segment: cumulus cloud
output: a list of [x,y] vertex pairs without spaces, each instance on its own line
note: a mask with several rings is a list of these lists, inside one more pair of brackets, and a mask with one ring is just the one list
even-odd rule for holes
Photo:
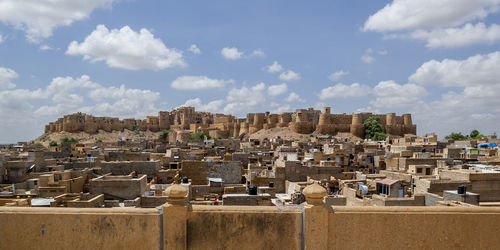
[[281,105],[276,103],[272,104],[271,106],[275,108],[271,110],[272,113],[281,114],[279,113],[290,112],[292,110],[291,106],[288,104]]
[[459,60],[445,59],[441,61],[432,60],[424,63],[418,68],[414,74],[409,77],[409,81],[425,85],[437,85],[449,87],[463,86],[496,85],[499,83],[500,75],[500,70],[498,70],[500,63],[500,52],[496,51],[489,54],[472,56],[464,60]]
[[[478,129],[482,132],[487,133],[493,133],[497,128],[496,124],[500,123],[500,98],[500,85],[498,81],[500,74],[497,66],[500,61],[500,53],[499,51],[488,54],[472,56],[466,59],[462,60],[445,59],[441,61],[432,60],[425,63],[420,66],[413,75],[409,77],[410,82],[426,85],[438,86],[447,91],[441,95],[440,99],[434,100],[424,105],[419,105],[415,108],[414,112],[420,127],[427,131],[436,129],[435,124],[439,123],[440,134],[446,134],[459,131],[468,132],[473,129]],[[439,112],[435,112],[435,108],[439,108]]]
[[148,69],[153,70],[159,70],[173,67],[186,65],[183,59],[182,53],[174,49],[168,49],[160,39],[154,37],[152,33],[146,29],[141,29],[138,33],[127,26],[117,29],[108,30],[105,25],[98,25],[95,30],[80,43],[76,41],[72,41],[68,47],[66,54],[71,55],[82,55],[84,60],[88,60],[92,62],[104,61],[111,67],[132,70]]
[[266,70],[270,73],[275,73],[280,72],[284,69],[283,68],[277,61],[274,61],[273,64],[270,65],[266,67]]
[[182,90],[199,90],[204,89],[221,88],[230,83],[235,82],[232,80],[228,80],[212,79],[205,76],[181,76],[176,79],[171,83],[171,87],[175,89]]
[[16,86],[13,82],[12,84],[12,80],[18,77],[18,75],[14,70],[7,68],[0,67],[0,90],[3,89],[8,89],[13,88]]
[[[476,44],[493,44],[500,39],[499,33],[500,29],[497,24],[493,24],[488,27],[483,23],[480,22],[476,24],[470,22],[485,19],[489,14],[497,12],[500,8],[500,0],[480,0],[476,1],[462,0],[394,0],[392,3],[387,5],[376,13],[368,18],[363,27],[363,31],[392,32],[403,32],[403,34],[386,34],[384,38],[409,38],[426,41],[427,48],[452,48],[466,46]],[[458,27],[464,24],[466,24],[462,27]]]
[[386,55],[389,53],[385,50],[381,50],[375,51],[371,48],[367,48],[364,53],[361,57],[361,61],[368,64],[373,62],[375,61],[375,57],[374,55],[375,53],[382,56]]
[[253,57],[265,57],[266,54],[260,49],[257,49],[253,51],[250,56]]
[[300,102],[302,103],[306,101],[302,99],[301,99],[299,95],[297,93],[293,92],[285,99],[285,101],[290,102]]
[[286,93],[288,88],[286,83],[281,83],[283,84],[274,85],[270,85],[268,88],[268,94],[271,96],[277,96]]
[[301,75],[291,70],[287,70],[286,72],[282,72],[279,76],[280,79],[284,81],[290,81],[299,80]]
[[84,1],[64,0],[2,0],[0,3],[0,21],[13,27],[25,31],[27,39],[32,42],[38,42],[42,39],[50,37],[55,28],[61,26],[69,26],[75,21],[86,19],[95,9],[100,8],[110,7],[112,3],[118,0],[88,0]]
[[230,90],[227,97],[227,103],[224,108],[224,112],[233,114],[241,116],[246,114],[246,113],[255,111],[256,108],[263,106],[266,100],[264,92],[266,89],[266,85],[262,82],[251,87],[244,86],[240,88],[235,88]]
[[160,93],[151,90],[135,89],[126,88],[123,84],[119,87],[112,86],[106,87],[90,80],[89,76],[83,75],[77,78],[69,77],[55,77],[46,87],[33,90],[23,89],[16,89],[0,90],[0,124],[0,131],[10,131],[9,133],[1,136],[4,142],[14,142],[19,139],[24,140],[33,139],[43,133],[43,125],[69,113],[82,112],[100,116],[114,116],[122,118],[143,118],[158,111],[154,104],[159,100]]
[[42,51],[52,50],[53,48],[47,45],[42,45],[38,48]]
[[241,59],[244,53],[244,52],[239,51],[236,47],[226,47],[221,50],[221,54],[225,59],[232,60],[236,60]]
[[189,48],[188,50],[194,54],[199,55],[197,54],[201,54],[201,50],[198,48],[196,44],[192,44]]
[[424,87],[414,84],[410,83],[401,85],[391,80],[392,81],[384,81],[380,82],[373,88],[373,92],[376,97],[377,98],[370,103],[375,107],[380,108],[392,108],[411,107],[420,103],[422,97],[428,94]]
[[337,81],[341,79],[343,77],[349,74],[349,72],[342,70],[335,72],[330,74],[328,77],[329,80],[332,81]]
[[221,108],[224,104],[224,100],[215,100],[204,104],[200,98],[192,98],[194,99],[189,99],[182,105],[180,106],[187,107],[194,107],[198,111],[207,112],[211,112],[216,113],[221,112]]
[[488,27],[483,23],[477,23],[475,25],[469,23],[459,28],[455,28],[437,29],[429,31],[423,30],[419,30],[412,32],[411,37],[415,39],[427,41],[426,47],[431,48],[453,48],[466,46],[476,44],[493,44],[500,41],[500,25],[493,24]]
[[374,57],[369,54],[365,54],[361,56],[361,60],[365,63],[372,63],[375,59]]
[[322,89],[319,94],[318,97],[322,100],[338,98],[359,97],[368,95],[371,92],[371,88],[369,86],[360,84],[358,83],[354,83],[350,85],[346,85],[342,83],[338,83],[338,84]]
[[489,14],[498,11],[498,7],[500,0],[477,0],[473,1],[467,0],[394,0],[392,3],[388,4],[382,9],[370,16],[364,25],[363,30],[380,31],[386,31],[409,30],[413,29],[442,27],[457,26],[473,20],[485,18]]

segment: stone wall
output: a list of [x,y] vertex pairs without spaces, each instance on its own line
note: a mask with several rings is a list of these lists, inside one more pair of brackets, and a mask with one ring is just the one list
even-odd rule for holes
[[95,133],[101,130],[108,132],[139,129],[137,130],[157,132],[166,129],[183,130],[193,128],[209,128],[220,131],[213,131],[215,136],[226,138],[232,136],[236,137],[246,133],[254,133],[262,129],[269,129],[277,127],[289,127],[297,133],[308,134],[315,131],[321,134],[335,134],[341,132],[346,132],[362,138],[364,134],[363,122],[370,117],[378,117],[386,134],[402,136],[406,134],[416,134],[416,125],[412,124],[411,114],[397,115],[393,113],[382,115],[369,113],[351,114],[330,114],[330,108],[326,107],[323,112],[312,108],[304,109],[297,109],[295,113],[283,113],[279,115],[267,113],[250,113],[243,119],[237,119],[231,115],[196,112],[193,107],[182,107],[169,112],[161,110],[157,116],[147,116],[145,120],[133,119],[121,119],[110,117],[96,117],[81,113],[67,115],[45,126],[45,132],[80,132]]
[[[335,210],[328,210],[327,229],[325,231],[327,240],[313,249],[485,249],[496,248],[500,243],[500,238],[496,236],[500,219],[500,208],[433,207],[335,207]],[[356,228],[354,239],[353,232],[340,225],[347,225],[351,228]],[[306,236],[309,231],[306,223]]]
[[162,240],[161,229],[161,217],[156,209],[123,208],[118,210],[110,208],[66,208],[0,207],[0,220],[3,224],[0,228],[1,249],[8,249],[161,249]]
[[302,209],[297,207],[284,209],[278,207],[212,206],[194,206],[165,204],[162,209],[128,208],[117,209],[105,208],[100,209],[0,207],[0,235],[2,249],[213,249],[407,249],[493,249],[500,245],[500,239],[497,235],[500,222],[500,208],[460,207],[333,207],[315,203],[306,204]]
[[280,211],[277,207],[225,207],[193,206],[192,212],[188,213],[187,220],[187,249],[300,249],[301,240],[301,214],[299,210]]

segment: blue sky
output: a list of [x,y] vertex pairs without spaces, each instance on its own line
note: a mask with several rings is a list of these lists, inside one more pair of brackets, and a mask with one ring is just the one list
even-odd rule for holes
[[199,110],[233,114],[241,117],[248,112],[276,112],[293,111],[298,108],[331,106],[334,113],[373,112],[412,113],[420,135],[436,131],[441,137],[453,131],[468,133],[472,128],[488,134],[498,131],[500,104],[500,51],[499,0],[414,0],[368,1],[208,1],[91,0],[87,1],[56,0],[0,0],[0,143],[32,139],[43,133],[43,125],[64,115],[80,111],[95,115],[141,118],[184,105],[194,106]]

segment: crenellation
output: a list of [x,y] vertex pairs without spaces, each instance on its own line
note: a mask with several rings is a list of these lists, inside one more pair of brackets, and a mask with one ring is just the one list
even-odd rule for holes
[[289,127],[295,132],[301,134],[308,134],[313,133],[334,135],[338,133],[349,133],[362,139],[364,135],[364,121],[371,117],[378,117],[384,132],[389,135],[404,136],[404,134],[416,134],[416,125],[412,124],[411,114],[404,114],[398,117],[395,113],[381,114],[366,113],[348,114],[331,114],[331,107],[325,107],[322,112],[311,108],[305,109],[297,109],[295,113],[272,114],[268,112],[264,113],[248,113],[245,118],[237,118],[231,115],[223,114],[216,114],[205,112],[198,112],[192,107],[183,107],[170,111],[160,111],[157,116],[147,116],[145,120],[137,119],[121,119],[110,117],[96,117],[81,113],[67,115],[45,126],[46,132],[78,132],[95,133],[101,130],[108,132],[130,130],[135,130],[156,132],[167,129],[172,129],[176,131],[185,130],[193,132],[204,132],[214,134],[218,138],[238,137],[247,134],[252,134],[264,129]]

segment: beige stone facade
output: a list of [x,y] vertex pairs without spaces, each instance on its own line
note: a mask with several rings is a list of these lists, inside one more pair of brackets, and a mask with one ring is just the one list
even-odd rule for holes
[[363,122],[370,117],[379,117],[384,132],[389,135],[403,136],[405,134],[416,134],[416,125],[412,124],[411,114],[404,114],[398,117],[395,113],[383,114],[362,113],[356,114],[330,114],[331,110],[328,106],[322,111],[311,109],[299,109],[294,113],[272,114],[268,113],[248,113],[245,119],[239,119],[231,115],[202,112],[196,112],[193,107],[182,107],[170,112],[160,111],[157,116],[148,116],[145,120],[133,119],[121,119],[110,117],[96,117],[81,113],[67,115],[45,126],[45,132],[80,132],[95,133],[100,130],[107,132],[129,130],[134,130],[158,132],[165,129],[182,130],[190,130],[196,132],[205,132],[216,138],[237,137],[246,134],[252,134],[263,129],[290,127],[295,132],[301,134],[308,134],[313,133],[334,135],[338,133],[349,133],[360,138],[364,138],[364,129]]

